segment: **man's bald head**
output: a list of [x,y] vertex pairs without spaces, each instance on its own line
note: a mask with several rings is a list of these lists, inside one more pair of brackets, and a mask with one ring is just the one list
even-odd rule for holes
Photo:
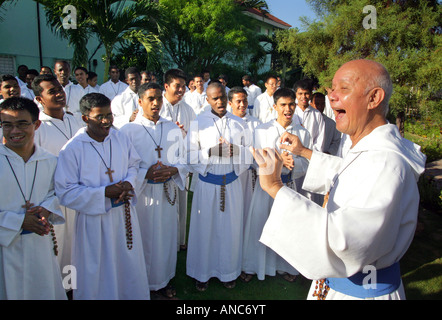
[[366,90],[365,89],[365,94],[366,93],[376,87],[380,87],[385,93],[385,96],[379,107],[382,111],[384,116],[386,117],[388,113],[389,109],[389,101],[391,97],[393,89],[392,81],[390,77],[389,73],[383,65],[375,61],[366,59],[359,59],[350,61],[342,65],[338,71],[342,69],[350,69],[354,70],[355,74],[355,78],[359,81],[364,81]]

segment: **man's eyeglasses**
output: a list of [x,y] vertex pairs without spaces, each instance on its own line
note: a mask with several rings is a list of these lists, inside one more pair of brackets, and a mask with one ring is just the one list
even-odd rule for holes
[[20,122],[14,123],[4,122],[0,122],[0,128],[1,128],[6,131],[11,130],[15,127],[16,127],[21,130],[24,130],[28,128],[33,124],[35,123],[33,122]]
[[99,115],[95,117],[92,117],[88,116],[88,118],[96,120],[100,122],[104,120],[104,119],[109,120],[113,120],[114,116],[113,114],[110,114],[106,115]]

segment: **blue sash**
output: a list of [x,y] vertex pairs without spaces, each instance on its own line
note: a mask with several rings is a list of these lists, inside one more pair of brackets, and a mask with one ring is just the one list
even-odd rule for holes
[[284,175],[282,173],[281,178],[281,179],[284,184],[286,184],[292,181],[291,177],[291,173]]
[[112,209],[113,208],[118,207],[123,205],[125,203],[124,201],[120,201],[119,203],[114,202],[118,199],[114,198],[109,199],[111,200]]
[[163,182],[154,182],[154,180],[149,180],[148,178],[147,183],[152,184],[163,184],[169,181],[170,180],[172,179],[170,178],[165,181]]
[[363,281],[365,277],[370,276],[370,273],[364,273],[360,272],[348,278],[327,278],[326,283],[330,288],[338,292],[351,296],[364,299],[365,298],[373,298],[392,293],[399,288],[401,281],[400,267],[398,262],[388,267],[380,270],[372,271],[376,273],[376,279],[377,283],[367,283],[368,289],[364,288]]
[[234,173],[236,172],[232,172],[225,175],[217,175],[209,173],[208,172],[206,176],[201,176],[203,175],[199,174],[199,179],[202,181],[213,184],[218,185],[226,185],[231,183],[237,179],[239,177]]

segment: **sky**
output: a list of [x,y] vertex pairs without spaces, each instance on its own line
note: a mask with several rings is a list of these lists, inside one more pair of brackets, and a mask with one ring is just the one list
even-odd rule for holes
[[316,18],[315,14],[305,0],[266,0],[270,13],[280,19],[289,24],[293,27],[297,27],[301,30],[301,24],[298,17],[306,16],[312,19]]

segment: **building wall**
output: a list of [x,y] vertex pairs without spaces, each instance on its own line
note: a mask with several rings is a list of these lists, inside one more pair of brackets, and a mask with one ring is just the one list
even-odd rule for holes
[[[54,35],[49,27],[47,26],[44,7],[40,4],[40,25],[41,61],[40,58],[38,28],[37,3],[31,0],[18,0],[15,5],[6,5],[3,17],[3,21],[0,21],[0,74],[5,73],[5,65],[6,61],[13,61],[15,75],[19,65],[25,64],[31,69],[40,69],[41,65],[46,65],[53,68],[55,60],[60,59],[71,61],[73,53],[73,48],[69,46],[68,41],[59,37]],[[103,78],[104,64],[101,58],[104,54],[104,50],[100,49],[93,58],[97,60],[97,67],[92,66],[90,69],[98,74],[99,83]],[[94,52],[99,42],[93,38],[88,43],[89,56]]]

